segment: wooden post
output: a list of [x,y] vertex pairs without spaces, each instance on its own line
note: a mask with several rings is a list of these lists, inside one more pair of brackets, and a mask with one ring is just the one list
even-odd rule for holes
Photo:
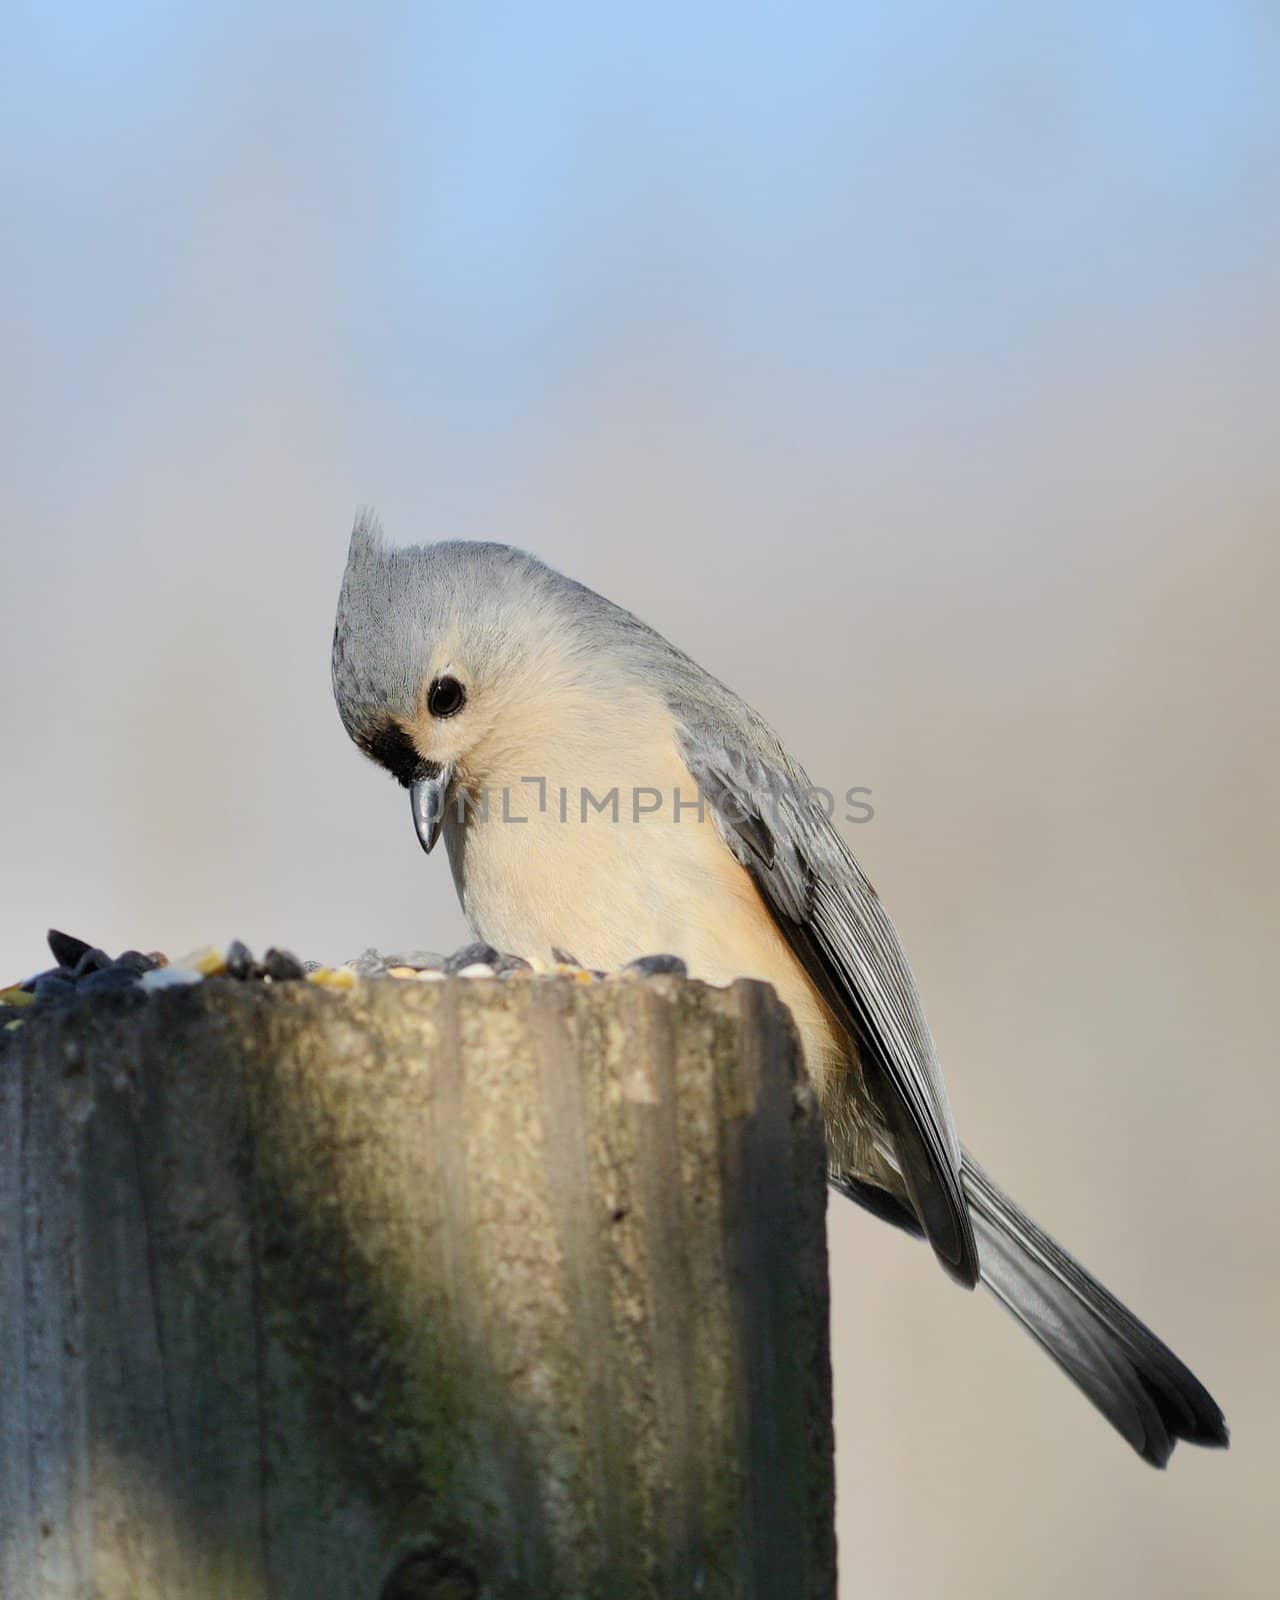
[[552,977],[368,983],[342,994],[308,985],[217,982],[141,995],[84,996],[0,1035],[0,1586],[5,1600],[542,1600],[581,1596],[831,1600],[835,1593],[823,1148],[819,1114],[799,1072],[791,1022],[765,986],[744,982],[722,991],[671,978],[589,984]]

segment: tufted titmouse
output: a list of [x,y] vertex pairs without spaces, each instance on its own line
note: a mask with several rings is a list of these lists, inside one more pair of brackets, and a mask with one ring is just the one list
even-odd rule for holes
[[414,825],[426,851],[443,835],[463,910],[478,936],[503,951],[537,960],[563,949],[590,968],[613,969],[646,952],[672,952],[713,985],[747,975],[770,982],[793,1014],[826,1123],[831,1184],[881,1217],[927,1239],[946,1270],[967,1287],[983,1281],[1145,1459],[1163,1466],[1178,1439],[1225,1446],[1225,1419],[1212,1397],[1175,1355],[1018,1208],[960,1146],[916,986],[890,919],[807,781],[766,724],[732,692],[631,614],[522,552],[499,544],[450,542],[390,551],[373,519],[361,516],[354,529],[337,615],[331,670],[337,706],[351,739],[410,791]]

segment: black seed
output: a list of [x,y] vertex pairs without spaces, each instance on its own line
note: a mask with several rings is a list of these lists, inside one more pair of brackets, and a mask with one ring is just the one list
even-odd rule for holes
[[135,972],[140,975],[157,967],[158,964],[154,958],[139,951],[130,949],[120,954],[114,964],[118,968],[122,968]]
[[27,992],[34,992],[36,985],[41,979],[49,977],[58,977],[73,983],[75,982],[73,970],[66,967],[58,966],[36,974],[22,983],[21,988]]
[[683,959],[671,954],[655,954],[634,959],[625,964],[623,971],[634,972],[643,976],[672,975],[683,977],[687,976],[687,966]]
[[104,992],[129,988],[137,984],[141,975],[128,968],[109,966],[90,973],[79,980],[76,987],[79,992]]
[[56,971],[39,975],[34,981],[33,990],[36,1000],[41,1002],[67,998],[73,995],[76,987],[72,980]]
[[479,964],[495,965],[499,958],[499,953],[491,946],[482,942],[476,942],[463,947],[444,960],[443,969],[446,974],[456,973],[469,966]]
[[505,976],[520,971],[526,971],[531,970],[531,964],[522,957],[508,954],[500,954],[494,963],[495,972],[500,976]]
[[56,929],[50,929],[47,934],[47,941],[50,949],[56,960],[60,965],[74,968],[83,955],[92,947],[86,942]]
[[553,946],[551,953],[554,961],[560,964],[575,967],[581,967],[582,963],[577,958],[560,947]]
[[244,981],[259,976],[261,971],[254,959],[251,951],[242,941],[234,940],[228,947],[225,958],[226,974],[233,979]]
[[265,976],[277,982],[284,981],[300,981],[307,975],[304,966],[292,953],[271,947],[266,951],[263,961],[263,968]]

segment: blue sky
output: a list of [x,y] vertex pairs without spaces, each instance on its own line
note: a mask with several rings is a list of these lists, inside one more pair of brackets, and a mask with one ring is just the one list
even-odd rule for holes
[[[835,366],[847,388],[854,365],[1001,357],[1098,310],[1099,290],[1140,314],[1228,255],[1247,273],[1256,241],[1232,221],[1274,171],[1280,100],[1274,93],[1277,22],[1259,4],[825,5],[531,5],[190,7],[129,3],[8,7],[5,167],[29,226],[17,252],[67,275],[67,324],[99,314],[98,290],[125,319],[147,273],[113,271],[134,227],[155,231],[160,255],[189,241],[154,216],[161,195],[232,157],[246,124],[266,134],[267,205],[285,227],[295,208],[332,209],[336,246],[353,257],[334,327],[358,365],[371,341],[427,351],[475,405],[545,381],[584,344],[684,318],[700,324],[734,369],[777,366],[820,388]],[[311,149],[340,154],[327,184],[307,168]],[[85,253],[65,253],[73,220]]]

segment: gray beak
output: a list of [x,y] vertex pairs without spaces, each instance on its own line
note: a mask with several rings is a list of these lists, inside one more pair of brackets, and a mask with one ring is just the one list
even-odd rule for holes
[[452,766],[431,764],[420,778],[412,783],[410,791],[412,813],[416,833],[423,850],[430,853],[438,839],[444,819],[450,785],[454,775]]

